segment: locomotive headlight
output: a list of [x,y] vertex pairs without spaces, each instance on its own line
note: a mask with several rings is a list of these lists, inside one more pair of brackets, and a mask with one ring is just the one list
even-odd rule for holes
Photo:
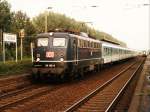
[[60,58],[60,61],[63,62],[65,60],[62,58]]
[[39,62],[40,60],[40,58],[38,58],[37,57],[36,62]]
[[50,32],[49,35],[52,36],[53,34],[53,32]]

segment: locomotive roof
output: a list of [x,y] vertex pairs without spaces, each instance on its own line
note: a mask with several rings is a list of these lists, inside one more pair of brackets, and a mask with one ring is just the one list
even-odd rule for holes
[[37,39],[39,37],[47,37],[51,36],[51,33],[54,33],[52,34],[56,36],[63,35],[69,35],[70,37],[74,37],[84,40],[91,41],[99,43],[102,43],[100,41],[89,37],[86,37],[74,34],[70,34],[69,32],[51,32],[49,33],[41,33],[37,35]]
[[131,50],[130,49],[123,47],[122,47],[118,45],[106,42],[102,41],[102,46],[110,47],[115,48],[127,50]]
[[72,37],[74,37],[84,40],[91,41],[99,43],[101,43],[99,40],[93,39],[89,37],[86,37],[78,35],[72,34],[68,34]]
[[133,51],[137,52],[137,50],[132,49],[125,47],[124,47],[114,44],[102,41],[102,46],[110,47],[115,48],[116,48],[124,50]]
[[37,34],[37,37],[46,37],[53,36],[50,34],[59,35],[68,35],[68,33],[64,32],[51,32],[49,33],[43,33]]

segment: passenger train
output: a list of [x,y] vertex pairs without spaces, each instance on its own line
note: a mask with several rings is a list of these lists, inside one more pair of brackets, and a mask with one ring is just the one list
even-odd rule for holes
[[32,73],[34,77],[46,77],[44,76],[58,77],[61,79],[68,77],[82,76],[85,72],[94,70],[99,71],[101,67],[105,64],[111,63],[126,59],[137,56],[138,55],[136,51],[116,45],[111,43],[105,42],[91,38],[90,38],[84,33],[76,34],[68,32],[51,32],[49,33],[42,33],[37,35],[35,43],[35,47],[33,50],[33,64]]

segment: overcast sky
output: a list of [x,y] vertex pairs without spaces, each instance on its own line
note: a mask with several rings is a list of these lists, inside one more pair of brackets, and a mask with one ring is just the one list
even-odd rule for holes
[[[7,0],[11,5],[11,10],[14,11],[22,10],[23,12],[27,13],[27,15],[31,17],[31,18],[36,16],[40,13],[45,11],[48,7],[52,7],[52,9],[47,11],[52,11],[64,14],[77,20],[83,21],[86,22],[92,22],[93,24],[94,25],[89,25],[100,31],[102,31],[108,33],[114,37],[127,43],[127,46],[130,48],[142,50],[140,49],[148,49],[149,27],[149,15],[150,11],[149,8],[150,6],[143,6],[143,4],[149,4],[149,0]],[[91,7],[89,6],[94,6],[93,5],[98,7]]]

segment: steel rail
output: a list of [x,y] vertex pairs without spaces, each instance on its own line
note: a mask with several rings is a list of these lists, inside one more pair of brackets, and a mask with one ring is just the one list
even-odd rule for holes
[[[12,80],[16,78],[20,78],[25,77],[25,78],[30,76],[30,74],[26,73],[25,73],[21,75],[17,75],[5,77],[1,76],[0,81],[0,82],[10,80]],[[4,74],[4,76],[5,76],[5,75]]]
[[113,81],[125,72],[130,68],[138,62],[136,62],[130,65],[126,68],[120,72],[115,76],[106,82],[95,90],[93,91],[89,94],[80,100],[78,101],[70,107],[63,112],[72,112],[78,108],[79,107],[86,102],[95,95],[102,90]]
[[53,87],[51,88],[47,88],[43,90],[38,92],[39,93],[35,93],[26,97],[20,98],[22,99],[18,99],[15,101],[13,101],[9,103],[2,105],[0,105],[0,110],[2,110],[3,108],[3,110],[7,108],[12,106],[13,105],[14,105],[20,102],[24,102],[25,100],[29,100],[30,99],[41,95],[44,94],[48,93],[49,91],[53,91],[51,90],[58,88],[56,87],[57,88]]
[[136,69],[134,72],[135,73],[132,73],[131,77],[129,79],[122,88],[114,99],[110,104],[106,110],[105,112],[111,112],[114,107],[117,103],[119,99],[129,84],[132,80],[133,78],[136,74],[136,73],[142,65],[143,63],[142,61],[141,63]]
[[1,95],[0,94],[0,99],[14,95],[15,95],[21,92],[31,89],[35,86],[37,85],[29,85],[29,86],[22,88],[18,90],[11,91],[7,93],[5,93]]

